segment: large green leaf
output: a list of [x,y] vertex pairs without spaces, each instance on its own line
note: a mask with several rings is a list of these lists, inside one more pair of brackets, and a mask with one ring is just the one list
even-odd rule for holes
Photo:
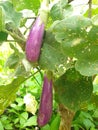
[[86,30],[86,29],[92,25],[91,20],[87,18],[85,18],[82,16],[72,16],[65,18],[65,19],[54,22],[52,26],[54,34],[55,34],[55,37],[58,42],[64,42],[62,43],[71,42],[71,41],[73,42],[69,44],[73,44],[70,46],[74,46],[80,43],[80,42],[75,44],[72,40],[75,40],[76,38],[80,38],[81,41],[81,38],[85,38],[87,33]]
[[16,10],[20,11],[18,10],[29,9],[35,11],[33,12],[38,12],[38,9],[40,5],[40,0],[20,0],[16,1],[18,0],[14,0],[11,2],[15,5],[13,6],[17,9]]
[[[66,55],[62,53],[60,49],[60,45],[59,43],[55,41],[54,34],[53,36],[51,32],[47,32],[44,40],[42,49],[39,61],[39,65],[40,65],[42,69],[46,69],[57,72],[59,71],[61,74],[65,72],[63,71],[65,71],[63,67],[67,67],[65,68],[69,67],[69,64],[67,64],[67,59]],[[61,73],[60,71],[61,69]]]
[[4,18],[5,22],[4,20],[5,24],[7,23],[11,23],[14,25],[12,26],[18,27],[20,23],[20,20],[22,16],[22,14],[18,12],[16,12],[13,6],[13,4],[8,1],[1,1],[0,4],[0,8],[2,8]]
[[9,84],[5,85],[1,85],[0,88],[0,114],[2,114],[7,106],[13,101],[14,101],[16,93],[18,89],[20,84],[26,80],[26,78],[21,76],[20,77],[13,79],[13,81]]
[[98,52],[98,26],[93,26],[91,30],[89,32],[87,36],[88,39],[85,41],[85,44],[83,48],[81,46],[81,50],[79,54],[79,50],[77,56],[78,59],[76,63],[76,66],[75,66],[77,70],[79,70],[81,74],[86,75],[93,75],[98,73],[98,56],[97,58]]
[[98,57],[97,59],[98,51],[98,26],[93,26],[91,20],[82,16],[72,16],[60,21],[56,21],[53,25],[52,27],[53,29],[53,33],[55,34],[55,38],[60,44],[61,49],[63,53],[69,57],[75,57],[77,59],[76,64],[76,66],[75,66],[78,71],[80,71],[81,74],[88,76],[90,76],[98,73],[98,68],[97,70],[98,62]]
[[91,95],[93,90],[92,79],[91,77],[87,77],[83,76],[77,71],[73,68],[72,69],[68,69],[64,75],[63,75],[59,78],[58,78],[54,84],[55,88],[55,91],[56,99],[58,102],[63,104],[70,109],[77,110],[83,102],[84,102],[90,99]]

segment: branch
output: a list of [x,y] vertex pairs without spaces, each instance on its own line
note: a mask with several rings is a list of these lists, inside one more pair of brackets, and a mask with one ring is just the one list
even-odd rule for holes
[[72,2],[74,0],[68,0],[68,3]]
[[14,27],[9,23],[8,24],[7,23],[4,31],[10,35],[12,36],[12,37],[18,44],[22,49],[24,51],[25,50],[25,46],[26,40],[24,36],[19,29]]

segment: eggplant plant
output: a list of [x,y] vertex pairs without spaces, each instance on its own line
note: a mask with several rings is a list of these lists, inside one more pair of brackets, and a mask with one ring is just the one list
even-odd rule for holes
[[[53,99],[58,103],[58,107],[57,111],[60,116],[60,123],[59,130],[71,130],[72,121],[77,111],[81,109],[94,99],[95,94],[93,90],[93,81],[98,73],[98,19],[98,13],[97,15],[98,5],[97,7],[98,2],[95,0],[94,2],[90,0],[78,4],[71,0],[38,0],[33,2],[32,0],[28,2],[24,0],[22,4],[21,0],[17,2],[16,0],[12,1],[7,0],[5,1],[0,1],[0,17],[1,15],[0,24],[0,43],[3,44],[6,40],[11,49],[11,53],[3,65],[3,66],[8,67],[13,70],[7,70],[9,71],[5,74],[9,77],[6,79],[1,78],[0,93],[0,114],[2,114],[6,108],[10,105],[11,102],[15,100],[15,95],[21,84],[31,77],[35,78],[36,73],[39,72],[42,78],[43,75],[41,71],[44,73],[44,77],[42,81],[44,84],[39,86],[43,86],[39,105],[37,115],[37,124],[41,129],[48,124],[51,125],[52,114],[53,106]],[[35,18],[33,15],[35,13],[36,18],[33,25],[29,28],[27,26],[28,20]],[[46,72],[50,72],[54,75],[51,78]],[[29,30],[29,34],[27,36],[28,28]],[[22,28],[25,31],[21,32]],[[1,75],[4,75],[3,71]],[[29,13],[24,13],[26,11]],[[94,104],[96,104],[94,100]],[[94,3],[94,9],[93,5]]]

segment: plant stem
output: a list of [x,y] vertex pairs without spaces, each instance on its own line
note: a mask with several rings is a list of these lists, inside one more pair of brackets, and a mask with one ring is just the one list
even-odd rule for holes
[[91,18],[92,16],[92,0],[89,0],[88,4],[89,4],[88,17]]
[[73,118],[75,114],[76,113],[72,111],[67,108],[62,104],[59,104],[59,110],[61,118],[61,120],[59,130],[71,130],[71,125]]
[[17,29],[14,31],[12,31],[12,32],[6,29],[4,31],[10,35],[11,35],[13,39],[17,42],[24,52],[25,48],[25,45],[26,41],[24,37],[20,31],[21,30]]

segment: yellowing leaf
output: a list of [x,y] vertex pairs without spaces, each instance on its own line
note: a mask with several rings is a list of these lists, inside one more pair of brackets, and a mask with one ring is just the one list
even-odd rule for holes
[[27,111],[33,114],[34,116],[35,114],[36,113],[38,104],[34,96],[33,96],[29,93],[27,93],[24,97],[24,102],[26,105],[26,111]]

